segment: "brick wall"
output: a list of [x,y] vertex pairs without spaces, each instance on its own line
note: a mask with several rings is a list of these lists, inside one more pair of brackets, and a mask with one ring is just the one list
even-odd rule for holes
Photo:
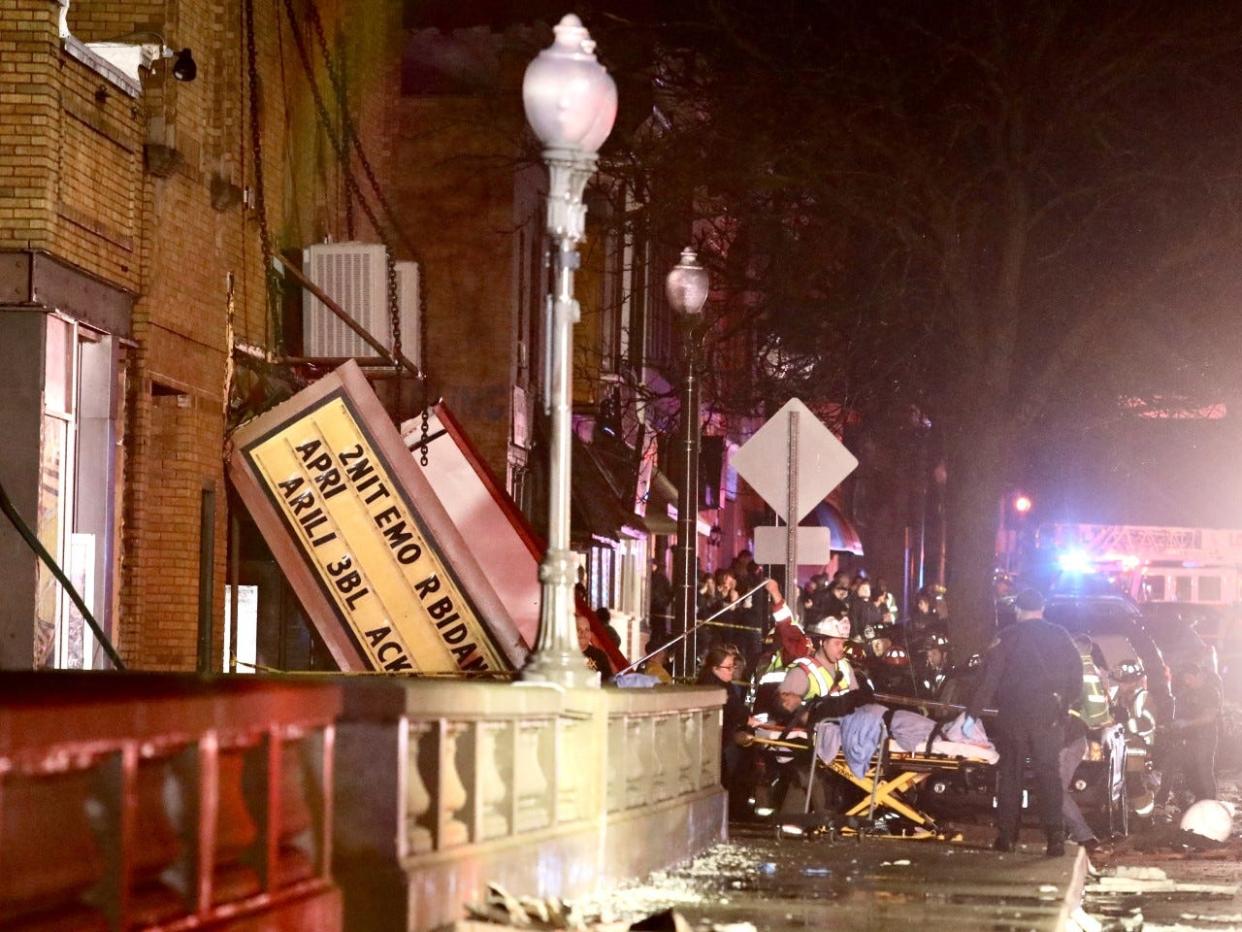
[[[256,212],[236,199],[257,182],[248,120],[250,82],[241,25],[244,0],[71,0],[69,29],[85,42],[142,30],[159,31],[173,48],[191,47],[200,71],[192,84],[173,81],[166,60],[142,76],[142,94],[135,99],[65,51],[59,38],[57,0],[0,0],[0,248],[41,249],[136,297],[128,359],[118,649],[134,668],[187,669],[195,664],[198,600],[199,506],[203,487],[216,489],[214,611],[218,658],[223,616],[227,517],[223,468],[227,305],[233,284],[235,339],[279,353],[278,325],[269,312]],[[424,103],[398,99],[402,5],[384,0],[318,0],[327,46],[347,77],[348,97],[366,149],[409,235],[395,238],[396,256],[422,263],[429,318],[426,357],[431,372],[499,475],[505,474],[514,337],[513,164],[502,157],[521,120],[520,97],[506,101],[499,119],[460,100]],[[253,0],[268,219],[277,253],[350,234],[343,172],[322,128],[295,40],[300,35],[331,122],[339,128],[339,107],[307,13],[306,0],[293,2],[301,28],[294,34],[282,0]],[[375,242],[377,233],[355,205],[353,237]]]
[[394,151],[395,164],[418,167],[393,176],[395,195],[411,230],[422,239],[427,317],[425,356],[428,371],[495,474],[505,477],[511,424],[511,387],[515,380],[516,302],[515,288],[514,161],[505,155],[520,126],[521,105],[519,96],[500,109],[486,99],[406,99],[401,103],[400,124],[406,128]]
[[141,187],[141,122],[137,103],[104,80],[90,68],[62,53],[58,36],[59,5],[51,0],[6,0],[0,23],[0,248],[32,248],[46,250],[123,289],[134,291],[138,281],[137,242],[137,203]]

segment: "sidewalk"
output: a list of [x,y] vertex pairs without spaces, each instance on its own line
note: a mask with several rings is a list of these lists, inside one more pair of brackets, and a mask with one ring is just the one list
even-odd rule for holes
[[890,840],[777,840],[771,828],[734,827],[731,841],[676,869],[655,874],[644,883],[613,892],[600,902],[627,918],[672,906],[695,927],[749,922],[758,930],[829,928],[844,930],[918,930],[941,929],[1050,930],[1061,929],[1080,900],[1087,869],[1086,855],[1073,845],[1062,859],[1045,859],[1042,844],[1024,846],[1016,854],[996,854],[980,842],[974,845]]

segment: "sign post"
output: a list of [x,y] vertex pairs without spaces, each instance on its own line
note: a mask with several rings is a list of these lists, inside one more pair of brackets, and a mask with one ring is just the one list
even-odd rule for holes
[[795,407],[787,411],[788,425],[788,445],[787,502],[786,514],[787,538],[785,561],[785,582],[786,592],[790,605],[795,607],[801,604],[797,590],[797,559],[798,547],[797,530],[801,514],[796,518],[792,517],[797,511],[798,471],[798,422],[799,412]]

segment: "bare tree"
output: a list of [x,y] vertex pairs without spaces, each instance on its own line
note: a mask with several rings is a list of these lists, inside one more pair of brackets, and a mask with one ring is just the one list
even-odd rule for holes
[[[1237,345],[1238,315],[1223,310],[1237,285],[1240,128],[1235,105],[1242,87],[1242,10],[1188,9],[1155,2],[1076,3],[1066,0],[913,4],[851,0],[818,3],[709,0],[679,9],[680,21],[614,19],[604,50],[628,40],[651,50],[668,125],[618,144],[612,164],[650,178],[653,229],[694,217],[700,236],[712,241],[719,278],[731,296],[722,313],[751,329],[759,360],[780,360],[733,402],[753,409],[759,396],[790,391],[869,413],[915,404],[943,431],[949,471],[950,562],[958,638],[971,650],[989,637],[997,503],[1023,457],[1073,417],[1119,417],[1119,398],[1174,392],[1190,400],[1237,392],[1222,348]],[[1213,345],[1182,339],[1171,319],[1220,335]],[[1140,338],[1153,331],[1168,334],[1161,352]]]

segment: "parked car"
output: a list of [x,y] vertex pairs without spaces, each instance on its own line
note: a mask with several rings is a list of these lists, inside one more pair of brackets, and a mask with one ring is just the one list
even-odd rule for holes
[[[1118,722],[1088,732],[1088,749],[1070,784],[1070,791],[1078,801],[1087,820],[1101,837],[1125,835],[1129,830],[1129,818],[1136,799],[1130,795],[1129,785],[1142,786],[1147,769],[1146,752],[1140,740],[1128,734],[1124,723]],[[965,765],[958,774],[936,774],[923,785],[919,800],[933,811],[950,818],[987,811],[995,805],[995,772],[993,767],[982,765]],[[951,671],[938,698],[942,703],[965,704],[977,686],[981,667],[966,664]],[[1118,664],[1137,655],[1137,651],[1122,636],[1106,635],[1095,654],[1100,662]],[[1034,790],[1033,775],[1028,771],[1024,776],[1023,809],[1029,808]],[[992,724],[985,719],[985,729]]]
[[[1097,641],[1097,635],[1114,635],[1126,638],[1136,651],[1146,673],[1151,703],[1159,722],[1171,721],[1174,709],[1170,672],[1158,643],[1144,627],[1138,604],[1124,595],[1101,594],[1053,593],[1045,603],[1044,616],[1048,621],[1062,626],[1072,633],[1082,633]],[[1002,627],[1014,621],[1016,614],[1012,597],[998,602],[998,624]]]
[[1175,670],[1191,663],[1207,664],[1215,672],[1219,672],[1216,647],[1206,642],[1201,630],[1211,631],[1215,639],[1222,636],[1223,616],[1215,606],[1173,602],[1147,602],[1140,605],[1143,626],[1158,644],[1168,664]]

